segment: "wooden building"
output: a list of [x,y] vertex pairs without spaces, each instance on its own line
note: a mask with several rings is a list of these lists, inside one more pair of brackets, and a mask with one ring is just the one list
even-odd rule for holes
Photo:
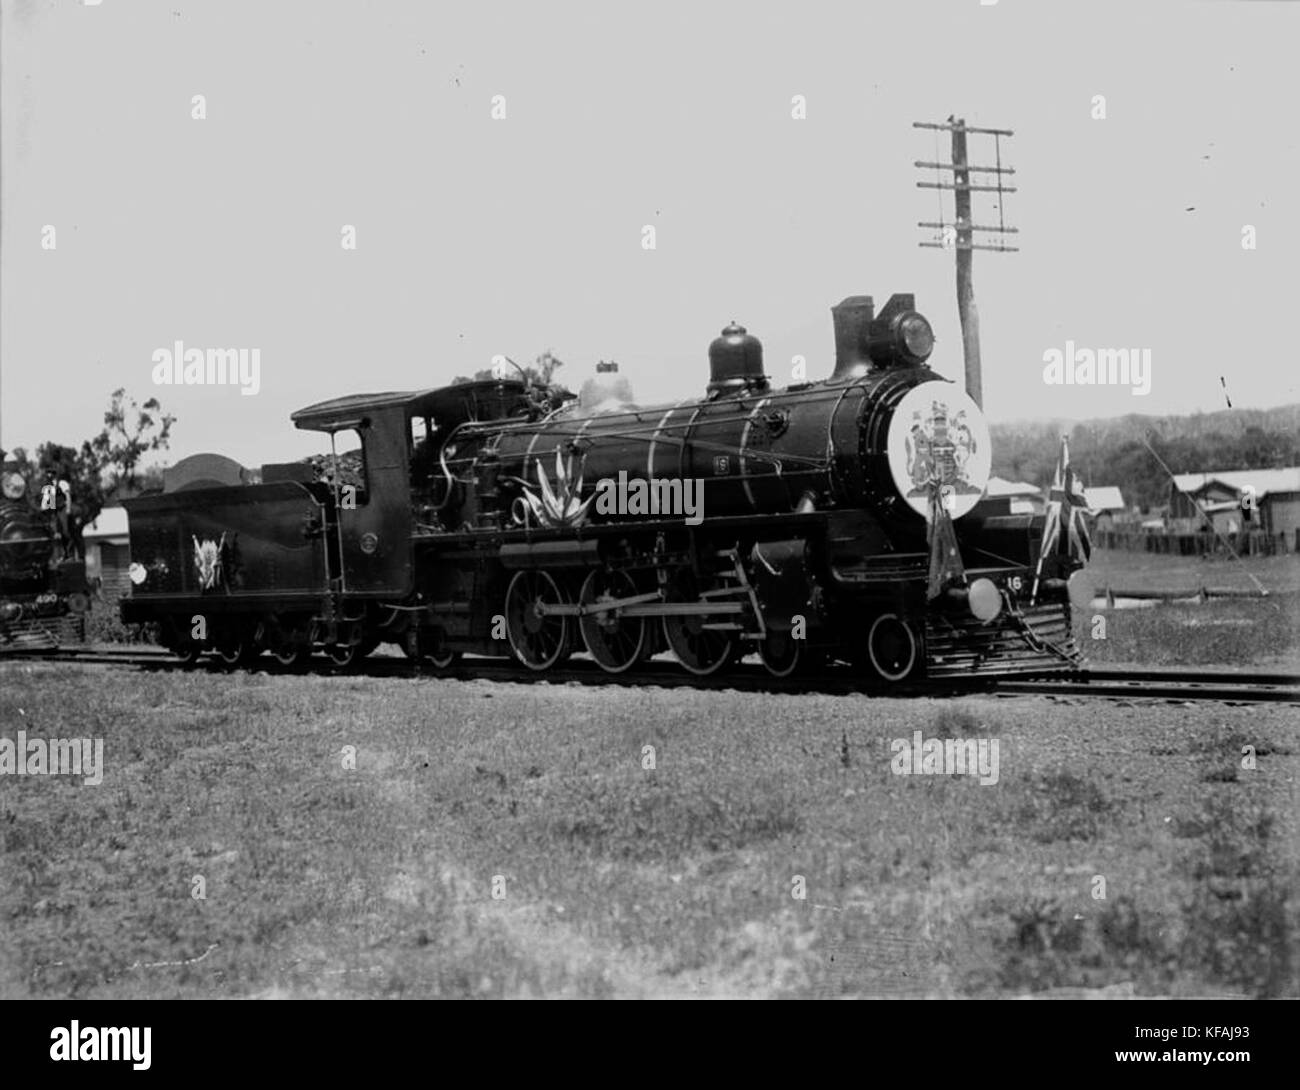
[[989,478],[986,489],[986,496],[990,498],[1007,498],[1009,514],[1042,514],[1045,508],[1043,489],[1038,486],[1024,482],[1013,482],[994,476]]
[[1123,524],[1129,512],[1119,488],[1115,486],[1097,486],[1084,488],[1085,494],[1089,508],[1093,513],[1093,524],[1097,530],[1111,530],[1118,524]]
[[128,592],[130,586],[128,572],[130,557],[127,514],[122,506],[110,506],[102,509],[96,519],[83,529],[87,578],[92,587],[99,586],[98,596],[107,606],[114,607],[119,599]]
[[1234,533],[1247,530],[1259,530],[1271,536],[1283,536],[1294,542],[1300,526],[1300,466],[1287,468],[1213,472],[1176,475],[1170,491],[1170,517],[1177,529],[1196,531],[1210,527],[1222,533]]

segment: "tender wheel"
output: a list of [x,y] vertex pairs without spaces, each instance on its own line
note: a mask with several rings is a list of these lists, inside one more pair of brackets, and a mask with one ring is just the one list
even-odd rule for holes
[[[663,633],[668,646],[685,669],[698,676],[710,675],[735,661],[736,643],[731,632],[705,628],[706,619],[701,617],[665,616],[663,620]],[[699,598],[694,578],[688,574],[681,574],[669,588],[667,598],[671,602],[696,602]]]
[[404,647],[407,657],[413,660],[428,664],[437,670],[447,670],[460,661],[462,653],[439,646],[437,650],[413,654]]
[[536,671],[548,669],[567,652],[569,645],[568,619],[562,616],[541,615],[539,606],[562,604],[562,596],[554,579],[545,571],[519,571],[512,580],[507,593],[505,614],[508,640],[519,662]]
[[246,662],[250,651],[249,643],[243,636],[233,635],[222,639],[214,648],[215,656],[226,666],[232,668]]
[[867,656],[871,667],[881,679],[892,682],[903,681],[915,671],[919,658],[919,643],[912,625],[895,614],[885,613],[876,618],[869,631],[867,641]]
[[301,669],[307,665],[311,657],[311,648],[305,645],[284,645],[271,649],[272,657],[281,665],[290,669]]
[[805,641],[794,639],[789,632],[769,630],[768,635],[759,644],[758,650],[763,665],[772,676],[783,679],[797,672],[805,661],[804,648]]
[[160,639],[181,665],[189,666],[197,663],[204,651],[203,643],[193,640],[189,625],[180,617],[170,617],[161,626]]
[[447,670],[460,660],[461,652],[447,649],[441,629],[427,630],[410,629],[401,645],[407,657],[413,661],[429,663],[437,670]]
[[[642,657],[647,635],[645,619],[620,617],[615,609],[579,617],[579,628],[586,647],[601,668],[611,673],[623,673]],[[580,605],[590,605],[633,596],[637,593],[635,583],[626,572],[593,570],[585,580],[579,598]]]
[[312,656],[311,627],[310,618],[300,615],[268,616],[263,626],[263,642],[276,662],[282,666],[292,670],[300,670],[306,668]]
[[199,643],[186,643],[172,648],[172,652],[181,665],[188,666],[195,664],[202,655],[203,649]]
[[336,665],[342,667],[348,667],[362,660],[367,652],[360,644],[332,644],[326,650],[326,656]]
[[460,652],[444,648],[429,654],[425,657],[436,669],[443,670],[448,669],[460,661],[461,656]]
[[363,636],[357,644],[336,644],[329,646],[326,650],[326,654],[334,664],[343,667],[348,667],[364,659],[378,647],[380,641],[372,636]]

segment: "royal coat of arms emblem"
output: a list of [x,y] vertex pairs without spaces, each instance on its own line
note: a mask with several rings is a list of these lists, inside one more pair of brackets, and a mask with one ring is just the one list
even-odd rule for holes
[[194,564],[201,590],[209,590],[220,583],[223,577],[222,560],[226,536],[224,532],[218,542],[207,538],[201,542],[196,536],[192,535],[194,547]]
[[935,400],[924,415],[919,410],[912,413],[912,424],[905,441],[909,472],[913,487],[908,491],[907,496],[926,495],[931,483],[952,488],[957,494],[983,491],[972,485],[967,476],[967,466],[977,444],[966,422],[966,410],[959,410],[950,417],[947,405]]
[[931,491],[936,488],[951,518],[957,518],[969,511],[985,492],[990,468],[990,443],[986,424],[978,407],[965,393],[947,384],[926,383],[912,389],[896,407],[887,442],[890,467],[900,495],[919,513],[928,517]]

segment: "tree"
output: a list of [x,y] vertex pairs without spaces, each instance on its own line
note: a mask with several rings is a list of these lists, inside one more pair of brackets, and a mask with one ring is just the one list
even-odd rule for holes
[[152,397],[141,406],[133,399],[127,399],[123,387],[112,392],[109,410],[104,415],[104,427],[100,434],[83,444],[82,454],[103,473],[111,476],[110,489],[124,486],[129,492],[137,489],[137,468],[142,457],[147,453],[169,448],[170,430],[176,418],[169,414],[163,414],[158,400]]
[[[533,363],[516,369],[508,364],[509,378],[521,377],[531,384],[545,389],[551,386],[555,371],[565,363],[548,349],[536,357]],[[458,376],[452,380],[452,386],[471,382],[497,379],[499,376],[494,368],[487,368],[475,372],[472,378]]]
[[100,433],[82,444],[79,450],[49,441],[37,446],[34,461],[23,448],[15,448],[10,457],[27,480],[30,494],[39,496],[40,488],[50,481],[67,480],[71,489],[70,531],[80,553],[82,529],[95,519],[112,496],[119,492],[136,493],[146,484],[160,484],[158,468],[141,468],[140,463],[145,454],[169,448],[170,429],[176,418],[163,412],[156,397],[140,405],[120,388],[112,393],[108,411],[104,415],[104,426]]
[[[1094,420],[1072,426],[1070,433],[1070,458],[1089,486],[1121,485],[1126,501],[1150,509],[1166,503],[1172,485],[1161,461],[1175,474],[1272,468],[1300,465],[1300,428],[1296,427],[1295,406],[1264,412],[1241,410],[1184,417],[1148,417],[1132,414],[1119,419]],[[1063,422],[993,425],[993,474],[1043,485],[1052,480]]]

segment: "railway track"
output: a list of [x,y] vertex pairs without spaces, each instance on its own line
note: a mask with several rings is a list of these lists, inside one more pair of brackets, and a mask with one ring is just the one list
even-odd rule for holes
[[1300,704],[1300,676],[1277,674],[1159,670],[1126,671],[1086,668],[1077,674],[1057,679],[1006,679],[997,683],[996,692],[1006,695],[1045,694],[1059,696],[1099,697],[1126,700],[1153,700],[1178,702],[1271,703]]
[[[416,666],[402,656],[376,655],[350,667],[339,667],[322,658],[314,659],[307,673],[326,676],[425,677],[522,683],[569,684],[628,687],[702,688],[751,692],[790,693],[813,692],[834,695],[945,696],[984,692],[1006,697],[1034,695],[1138,701],[1300,704],[1300,675],[1277,673],[1152,669],[1123,670],[1087,667],[1069,674],[1037,677],[948,678],[882,688],[834,668],[811,675],[781,679],[772,677],[761,666],[743,662],[724,676],[701,678],[687,673],[671,660],[651,661],[635,672],[608,674],[592,662],[574,658],[543,673],[532,673],[507,660],[474,659],[445,670]],[[229,669],[214,659],[184,667],[163,649],[139,647],[106,649],[67,647],[58,649],[35,649],[0,656],[0,662],[58,661],[88,665],[113,665],[153,671],[196,670],[220,673]],[[276,675],[298,673],[265,656],[240,669]]]

